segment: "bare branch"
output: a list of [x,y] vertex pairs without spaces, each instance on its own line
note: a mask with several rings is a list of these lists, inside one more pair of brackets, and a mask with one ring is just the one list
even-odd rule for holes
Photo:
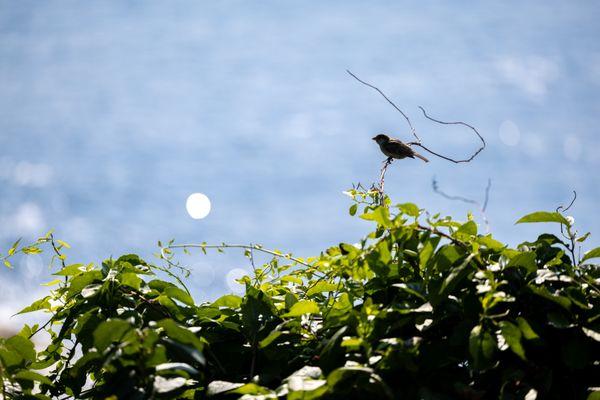
[[488,183],[485,190],[485,197],[483,205],[475,200],[460,196],[449,195],[441,190],[439,189],[438,182],[434,176],[432,183],[433,191],[441,196],[450,200],[456,200],[475,205],[478,207],[481,214],[486,227],[486,232],[489,232],[489,221],[487,217],[486,211],[487,205],[489,201],[489,194],[491,186],[491,180],[492,179],[488,178]]
[[488,183],[485,190],[485,197],[482,209],[484,211],[486,211],[489,199],[489,194],[491,186],[491,178],[488,178]]
[[375,90],[405,118],[410,128],[412,135],[418,140],[415,142],[406,143],[409,145],[415,145],[420,147],[426,151],[438,157],[454,163],[466,163],[472,161],[486,146],[486,142],[476,128],[462,121],[450,122],[443,121],[433,118],[428,115],[423,107],[419,106],[425,117],[426,118],[436,123],[444,125],[461,125],[470,128],[482,142],[482,146],[473,154],[469,157],[470,158],[458,160],[441,154],[434,151],[423,145],[421,140],[407,115],[377,87],[369,83],[362,80],[352,73],[351,71],[347,70],[348,73],[359,82]]
[[411,130],[411,132],[415,137],[420,144],[421,140],[418,136],[408,116],[391,100],[378,88],[360,79],[350,71],[346,70],[348,74],[349,74],[359,82],[375,90],[390,104],[404,117],[408,124]]

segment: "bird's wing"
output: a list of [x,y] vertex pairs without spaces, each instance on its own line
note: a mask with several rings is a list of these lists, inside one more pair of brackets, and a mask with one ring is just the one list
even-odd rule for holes
[[393,153],[407,157],[410,157],[414,155],[414,152],[411,147],[400,141],[395,139],[390,139],[390,140],[387,145],[388,150]]

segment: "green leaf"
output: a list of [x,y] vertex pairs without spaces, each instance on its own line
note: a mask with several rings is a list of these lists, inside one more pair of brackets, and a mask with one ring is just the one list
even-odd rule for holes
[[528,252],[522,252],[512,257],[506,267],[521,267],[525,268],[528,272],[532,273],[537,271],[536,256],[535,252],[530,251]]
[[489,366],[494,352],[496,348],[496,342],[493,336],[488,332],[483,330],[482,325],[477,325],[471,330],[469,338],[469,352],[474,362],[475,369],[482,369]]
[[269,395],[274,394],[270,390],[264,387],[258,385],[254,383],[248,383],[244,385],[234,389],[230,393],[242,394],[244,399],[255,399],[253,400],[272,398],[277,398],[275,397],[264,397],[266,396],[248,397],[254,395]]
[[551,301],[559,305],[569,311],[571,306],[571,300],[568,298],[563,296],[551,294],[546,287],[540,286],[542,287],[529,286],[529,289],[535,294],[546,299]]
[[189,306],[194,306],[195,304],[193,298],[184,290],[174,286],[166,288],[164,292],[169,298],[175,299]]
[[230,295],[225,295],[219,298],[215,301],[212,304],[213,307],[226,307],[232,309],[236,309],[240,307],[242,303],[242,298],[238,296],[229,294]]
[[83,268],[83,264],[73,264],[67,266],[55,273],[54,274],[54,275],[61,276],[70,276],[79,275],[85,272],[85,269]]
[[200,373],[197,369],[186,363],[178,362],[170,362],[168,363],[163,363],[155,366],[155,369],[157,372],[184,371],[189,374],[193,375],[197,375]]
[[403,212],[403,213],[412,217],[417,217],[420,215],[420,211],[418,207],[413,203],[402,203],[395,206]]
[[349,214],[352,216],[354,216],[355,215],[357,211],[358,206],[355,202],[355,204],[352,204],[349,210]]
[[291,275],[288,275],[281,277],[281,282],[291,282],[300,285],[304,284],[303,283],[302,279],[298,277]]
[[[473,253],[466,257],[460,266],[454,267],[445,279],[440,287],[437,298],[435,300],[438,300],[443,298],[453,291],[460,281],[465,278],[465,277],[469,271],[468,267],[471,261],[475,256],[477,254]],[[434,300],[434,304],[437,302]]]
[[36,354],[33,343],[28,339],[20,335],[16,335],[11,337],[5,341],[6,347],[16,352],[24,359],[28,361],[32,361],[35,360]]
[[[371,368],[360,366],[346,366],[335,369],[327,377],[327,385],[336,393],[347,395],[340,398],[362,398],[393,399],[394,395],[390,388],[384,382]],[[356,396],[356,391],[363,395]],[[351,396],[353,393],[355,396]]]
[[61,240],[58,240],[57,238],[56,242],[60,245],[68,249],[72,248],[71,247],[69,244]]
[[49,296],[47,296],[34,302],[31,305],[26,307],[17,313],[18,314],[22,314],[36,311],[41,310],[50,310],[51,308],[50,299],[52,298]]
[[268,346],[280,336],[284,333],[283,332],[276,330],[271,332],[268,336],[259,342],[259,348],[263,348]]
[[283,315],[283,317],[296,317],[301,316],[305,314],[317,314],[320,312],[319,307],[317,303],[311,300],[301,300],[293,305],[289,312]]
[[15,378],[19,380],[23,380],[34,381],[40,382],[49,386],[53,386],[53,382],[51,380],[44,376],[38,373],[28,370],[22,370],[15,374],[14,377]]
[[587,396],[586,400],[600,400],[600,390],[595,390],[594,388],[594,391]]
[[106,348],[114,342],[119,342],[132,327],[127,321],[118,319],[112,319],[100,323],[93,333],[94,345],[99,352],[103,352]]
[[582,262],[594,258],[600,258],[600,247],[597,247],[585,253],[581,261]]
[[130,272],[126,272],[128,273],[123,273],[120,278],[121,284],[131,287],[137,290],[141,288],[143,281],[136,273]]
[[377,206],[372,212],[361,215],[360,218],[367,220],[374,221],[383,227],[388,228],[392,226],[392,224],[389,218],[389,211],[387,207],[381,206]]
[[516,319],[519,327],[522,333],[524,338],[528,340],[538,339],[539,337],[531,327],[527,321],[527,320],[521,317],[517,317]]
[[8,251],[8,256],[12,256],[15,252],[17,248],[17,247],[22,239],[23,238],[19,238],[10,248]]
[[517,221],[516,224],[525,223],[551,222],[557,222],[562,224],[568,227],[569,224],[565,217],[561,214],[557,212],[549,212],[539,211],[526,215]]
[[187,328],[178,324],[172,319],[163,319],[157,323],[157,326],[162,327],[165,331],[166,335],[170,338],[176,341],[184,344],[188,344],[194,347],[199,350],[203,350],[203,346],[199,338],[191,331]]
[[311,296],[317,293],[335,291],[338,287],[338,285],[324,281],[320,281],[317,283],[309,289],[306,293],[307,296]]
[[207,389],[207,396],[210,397],[236,389],[245,385],[242,383],[236,383],[216,380],[209,383]]
[[[43,252],[40,248],[34,245],[30,245],[32,246],[23,247],[21,250],[24,254],[29,254],[27,255],[34,254],[39,254]],[[66,258],[63,256],[56,256],[59,258],[63,260]]]
[[500,321],[500,328],[501,334],[512,351],[523,360],[526,360],[525,353],[521,343],[521,339],[522,335],[521,330],[517,326],[510,322],[506,321]]
[[97,270],[91,270],[93,271],[84,272],[83,274],[76,276],[70,280],[70,283],[68,291],[68,297],[70,297],[77,293],[80,293],[82,289],[96,281],[102,280],[102,275],[101,271]]
[[473,221],[468,221],[459,227],[456,233],[460,234],[476,236],[477,234],[477,224]]
[[90,298],[96,295],[100,290],[102,286],[102,284],[91,284],[82,289],[81,292],[82,297],[86,298]]
[[396,287],[403,291],[412,295],[426,302],[427,300],[425,296],[414,289],[408,286],[407,284],[403,283],[396,283],[391,286]]
[[482,245],[494,251],[499,251],[506,247],[504,244],[494,239],[493,239],[491,234],[488,235],[479,237],[478,237],[477,241]]

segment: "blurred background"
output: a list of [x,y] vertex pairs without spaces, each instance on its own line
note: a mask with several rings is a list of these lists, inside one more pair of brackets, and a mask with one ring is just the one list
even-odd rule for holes
[[[598,117],[600,110],[600,6],[597,2],[515,1],[474,4],[467,2],[265,2],[0,1],[0,244],[3,254],[19,236],[27,243],[53,228],[57,237],[71,244],[67,262],[96,262],[125,253],[136,253],[155,263],[156,241],[258,243],[306,258],[340,242],[356,242],[373,228],[368,222],[348,216],[349,199],[341,193],[359,181],[367,187],[377,181],[383,156],[371,138],[382,131],[407,141],[412,139],[403,118],[381,97],[346,74],[346,68],[379,87],[410,115],[426,146],[450,156],[465,159],[480,145],[470,130],[434,125],[421,116],[416,106],[423,105],[435,119],[465,121],[477,127],[489,145],[471,164],[455,164],[433,157],[428,165],[418,160],[397,161],[387,170],[386,189],[395,202],[414,202],[425,208],[462,219],[473,206],[445,199],[431,190],[434,175],[443,191],[483,201],[488,177],[492,180],[487,214],[495,237],[514,245],[552,227],[513,225],[524,214],[568,204],[575,189],[579,196],[571,211],[581,232],[593,231],[588,247],[600,244],[599,184],[600,144]],[[15,258],[13,271],[0,266],[0,327],[16,327],[34,317],[9,317],[49,289],[39,284],[52,280],[48,254]],[[231,250],[224,254],[181,258],[194,271],[189,281],[198,302],[240,289],[233,280],[251,268],[241,251]],[[204,193],[213,205],[205,219],[192,219],[185,207],[191,193]]]

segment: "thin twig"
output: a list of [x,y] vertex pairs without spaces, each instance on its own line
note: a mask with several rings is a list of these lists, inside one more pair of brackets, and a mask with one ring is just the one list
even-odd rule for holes
[[486,211],[489,199],[489,194],[491,186],[491,178],[488,178],[488,183],[485,190],[485,197],[482,209],[482,211]]
[[446,156],[440,154],[433,151],[421,144],[421,142],[415,143],[416,142],[410,143],[422,148],[430,153],[447,160],[456,163],[466,163],[471,161],[486,147],[486,143],[484,139],[477,130],[477,129],[470,125],[462,121],[450,122],[441,121],[433,118],[428,115],[425,110],[422,106],[418,106],[421,110],[426,118],[430,120],[439,124],[448,125],[460,125],[465,126],[469,128],[474,131],[474,132],[482,142],[482,146],[474,153],[470,157],[466,159],[460,160],[456,160]]
[[[574,189],[573,192],[574,196],[569,205],[565,208],[564,205],[560,205],[556,208],[556,212],[564,212],[570,209],[571,207],[574,203],[577,197],[577,193]],[[569,240],[572,239],[564,234],[564,233],[562,224],[560,224],[560,228],[561,234],[564,238]]]
[[573,192],[574,196],[570,203],[566,208],[562,205],[560,205],[556,208],[556,212],[564,212],[570,209],[572,205],[573,205],[577,198],[577,193],[574,189]]
[[450,195],[444,192],[439,188],[437,180],[434,175],[432,182],[433,191],[441,196],[450,200],[463,201],[461,202],[472,204],[477,206],[481,214],[486,227],[486,232],[490,231],[489,221],[487,217],[486,210],[489,200],[489,194],[491,186],[491,180],[492,179],[488,178],[488,182],[485,191],[485,197],[483,205],[478,201],[461,196]]
[[408,116],[391,100],[378,88],[360,79],[350,71],[346,70],[348,74],[349,74],[359,82],[375,90],[390,104],[404,117],[408,124],[411,130],[411,132],[419,142],[421,141],[416,132]]
[[50,242],[53,249],[57,257],[60,259],[62,266],[63,270],[66,266],[66,264],[64,258],[64,257],[60,252],[57,246],[56,245],[53,234],[51,232],[50,237]]
[[[567,226],[567,235],[564,233],[562,224],[560,224],[560,228],[561,234],[564,238],[570,240],[570,245],[567,246],[567,248],[570,252],[574,268],[578,263],[578,259],[575,254],[575,250],[576,246],[575,242],[575,238],[578,231],[572,232],[570,226]],[[556,212],[562,213],[570,209],[572,205],[573,205],[577,198],[577,194],[575,190],[573,190],[573,198],[570,203],[566,208],[562,205],[560,205],[556,208]]]
[[433,228],[425,226],[419,224],[418,226],[417,224],[417,229],[421,231],[425,231],[445,238],[449,240],[456,245],[463,248],[468,249],[469,247],[468,245],[461,241],[441,231],[436,228]]
[[420,147],[426,151],[438,157],[454,163],[466,163],[472,161],[486,146],[486,142],[476,128],[462,121],[450,122],[443,121],[433,118],[428,115],[423,107],[419,106],[425,117],[431,121],[445,125],[461,125],[469,128],[474,131],[483,144],[473,155],[466,159],[457,160],[447,156],[445,156],[430,149],[422,144],[422,141],[418,135],[411,122],[409,117],[391,100],[377,87],[369,83],[362,80],[352,73],[351,71],[347,70],[348,73],[359,82],[375,90],[405,118],[410,128],[412,135],[418,140],[415,142],[406,143],[409,145],[415,145]]
[[313,266],[299,259],[292,256],[288,253],[285,254],[264,248],[258,245],[229,244],[215,245],[193,244],[181,244],[179,245],[171,245],[161,248],[161,255],[165,256],[164,249],[185,248],[202,248],[207,249],[240,248],[251,250],[255,250],[269,254],[274,256],[288,259],[293,261],[297,263],[309,267]]
[[385,174],[389,165],[393,162],[393,158],[389,157],[384,161],[380,174],[379,189],[378,189],[381,195],[381,201],[383,202],[384,187],[385,181]]

